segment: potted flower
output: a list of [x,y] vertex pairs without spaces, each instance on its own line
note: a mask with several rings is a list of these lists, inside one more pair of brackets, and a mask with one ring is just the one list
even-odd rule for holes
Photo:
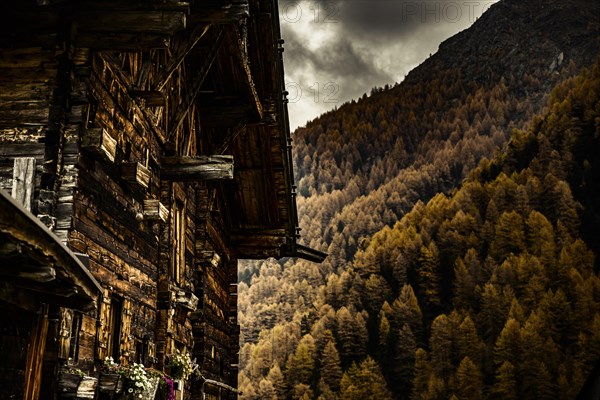
[[98,384],[98,391],[105,393],[119,393],[122,389],[123,380],[121,379],[121,375],[122,369],[119,364],[115,363],[113,357],[106,357],[100,372]]
[[134,364],[125,369],[123,375],[125,379],[124,383],[125,393],[133,399],[143,399],[145,400],[154,398],[157,385],[155,385],[155,380],[157,384],[159,379],[149,376],[143,364],[132,363]]
[[187,352],[182,352],[175,348],[175,352],[167,357],[167,362],[170,367],[170,375],[174,380],[175,390],[182,390],[182,380],[187,380],[196,370],[198,366],[194,360],[192,360],[190,354]]
[[162,376],[161,380],[160,378],[159,390],[157,394],[157,400],[176,400],[175,394],[174,381],[167,376]]

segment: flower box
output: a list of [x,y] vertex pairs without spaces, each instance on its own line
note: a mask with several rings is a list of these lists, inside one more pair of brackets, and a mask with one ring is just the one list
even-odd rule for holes
[[148,399],[150,400],[155,398],[156,396],[157,390],[159,386],[160,377],[155,377],[150,379],[151,383],[151,386],[146,390],[142,393],[143,397],[143,399]]
[[184,389],[184,381],[182,380],[174,380],[173,382],[173,386],[174,390],[181,391]]
[[67,371],[61,371],[58,376],[58,384],[57,382],[58,390],[58,394],[59,398],[75,398],[77,394],[77,390],[81,381],[83,377],[79,374],[66,372]]
[[101,372],[99,376],[98,390],[103,393],[118,393],[122,391],[123,381],[122,383],[121,375],[117,373],[107,373]]
[[99,379],[92,377],[88,376],[84,376],[78,386],[77,391],[77,399],[94,399],[96,387]]

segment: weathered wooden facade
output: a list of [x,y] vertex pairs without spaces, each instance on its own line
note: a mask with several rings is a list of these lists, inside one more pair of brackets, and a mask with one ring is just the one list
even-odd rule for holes
[[186,382],[185,398],[235,398],[239,327],[237,323],[237,260],[242,258],[301,257],[319,262],[325,255],[299,244],[291,152],[283,76],[282,51],[276,0],[210,0],[181,2],[169,0],[21,0],[5,4],[0,21],[0,186],[8,190],[25,175],[27,183],[23,203],[72,251],[83,255],[86,267],[102,287],[95,311],[59,302],[45,303],[50,320],[44,351],[39,398],[55,399],[57,370],[69,360],[90,375],[97,373],[99,363],[109,355],[122,364],[137,362],[160,370],[167,369],[166,358],[177,349],[190,351],[197,360],[204,380]]

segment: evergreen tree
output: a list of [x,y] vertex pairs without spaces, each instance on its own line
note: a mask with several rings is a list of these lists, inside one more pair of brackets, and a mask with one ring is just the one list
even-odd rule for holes
[[508,319],[496,342],[494,350],[494,360],[497,365],[501,365],[506,361],[510,362],[514,367],[520,365],[521,359],[521,353],[523,348],[520,323],[513,319]]
[[456,261],[454,268],[454,305],[456,309],[468,311],[471,310],[475,302],[474,300],[475,296],[475,279],[470,273],[462,259],[458,258]]
[[314,396],[313,392],[310,387],[309,385],[301,383],[297,384],[293,388],[291,395],[292,400],[312,400]]
[[453,369],[454,343],[454,334],[451,321],[445,314],[440,314],[433,322],[431,328],[430,344],[431,356],[431,364],[435,374],[446,382],[448,382],[451,376]]
[[398,335],[398,339],[394,353],[394,361],[393,376],[391,382],[393,382],[393,388],[395,393],[410,393],[412,385],[415,359],[416,343],[414,336],[408,324],[404,324]]
[[336,395],[337,392],[332,391],[330,387],[326,384],[324,383],[323,379],[321,379],[318,386],[319,392],[319,396],[316,400],[338,400],[339,398],[337,394]]
[[276,400],[278,399],[276,391],[271,381],[267,379],[261,379],[258,386],[257,395],[258,399],[265,400]]
[[428,308],[430,313],[437,311],[441,303],[439,264],[439,252],[435,243],[436,242],[431,241],[428,246],[422,246],[420,250],[419,259],[418,257],[419,265],[417,270],[419,278],[419,287],[421,296]]
[[325,347],[322,354],[320,376],[323,381],[331,390],[335,391],[339,390],[340,381],[342,376],[342,372],[339,355],[336,347],[334,341],[329,341]]
[[418,348],[415,353],[414,376],[411,395],[411,400],[424,400],[425,393],[427,393],[429,381],[432,374],[432,367],[429,361],[427,352],[423,348]]
[[390,332],[390,324],[388,319],[386,316],[385,312],[381,311],[379,315],[379,319],[378,340],[380,351],[385,353],[388,349],[387,350],[389,336]]
[[504,361],[498,368],[496,374],[496,380],[493,389],[494,397],[500,400],[518,400],[517,393],[517,374],[514,365],[508,361]]
[[457,334],[456,341],[459,357],[468,357],[470,361],[479,367],[481,364],[484,345],[479,336],[475,324],[469,315],[466,315],[459,327]]
[[353,360],[357,360],[365,355],[368,341],[368,333],[365,321],[361,314],[356,312],[353,308],[349,309],[343,306],[336,314],[338,343],[340,343],[340,355],[342,359],[342,363],[346,365]]
[[307,342],[300,342],[294,354],[289,359],[286,366],[286,376],[290,387],[294,388],[300,384],[309,384],[313,372],[314,364],[314,351]]
[[400,296],[392,303],[390,316],[390,328],[392,332],[397,332],[402,328],[404,324],[408,324],[416,337],[422,333],[423,318],[419,302],[411,285],[406,285],[401,288]]
[[494,238],[490,246],[490,254],[499,262],[503,262],[510,254],[517,254],[525,249],[525,233],[523,219],[521,215],[515,211],[505,211],[500,216],[496,225]]
[[471,361],[469,357],[464,357],[460,363],[456,371],[456,392],[458,397],[462,400],[479,400],[483,398],[483,384],[481,374],[479,368]]
[[377,363],[372,358],[368,357],[358,365],[354,362],[351,366],[343,375],[341,382],[340,399],[343,400],[392,400],[392,396],[387,388],[385,380]]
[[267,378],[272,384],[275,391],[276,397],[278,399],[284,398],[287,391],[287,386],[282,372],[277,361],[270,370]]
[[482,328],[482,336],[485,341],[490,342],[494,342],[504,326],[509,309],[509,307],[512,302],[512,298],[510,299],[510,303],[506,304],[506,298],[503,293],[499,290],[498,286],[492,283],[486,283],[483,288],[481,299],[480,311],[477,317],[479,323]]

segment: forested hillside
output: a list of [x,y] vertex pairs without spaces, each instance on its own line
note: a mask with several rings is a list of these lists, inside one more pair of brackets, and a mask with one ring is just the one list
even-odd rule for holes
[[592,361],[600,355],[600,286],[594,270],[594,244],[598,242],[599,197],[592,183],[598,181],[599,66],[577,78],[569,78],[598,56],[598,5],[577,1],[510,1],[499,2],[468,30],[442,43],[439,51],[397,85],[379,89],[314,120],[295,134],[301,225],[306,243],[331,253],[323,265],[297,261],[248,263],[242,267],[239,304],[242,335],[240,386],[244,399],[397,399],[558,398],[572,399]]

